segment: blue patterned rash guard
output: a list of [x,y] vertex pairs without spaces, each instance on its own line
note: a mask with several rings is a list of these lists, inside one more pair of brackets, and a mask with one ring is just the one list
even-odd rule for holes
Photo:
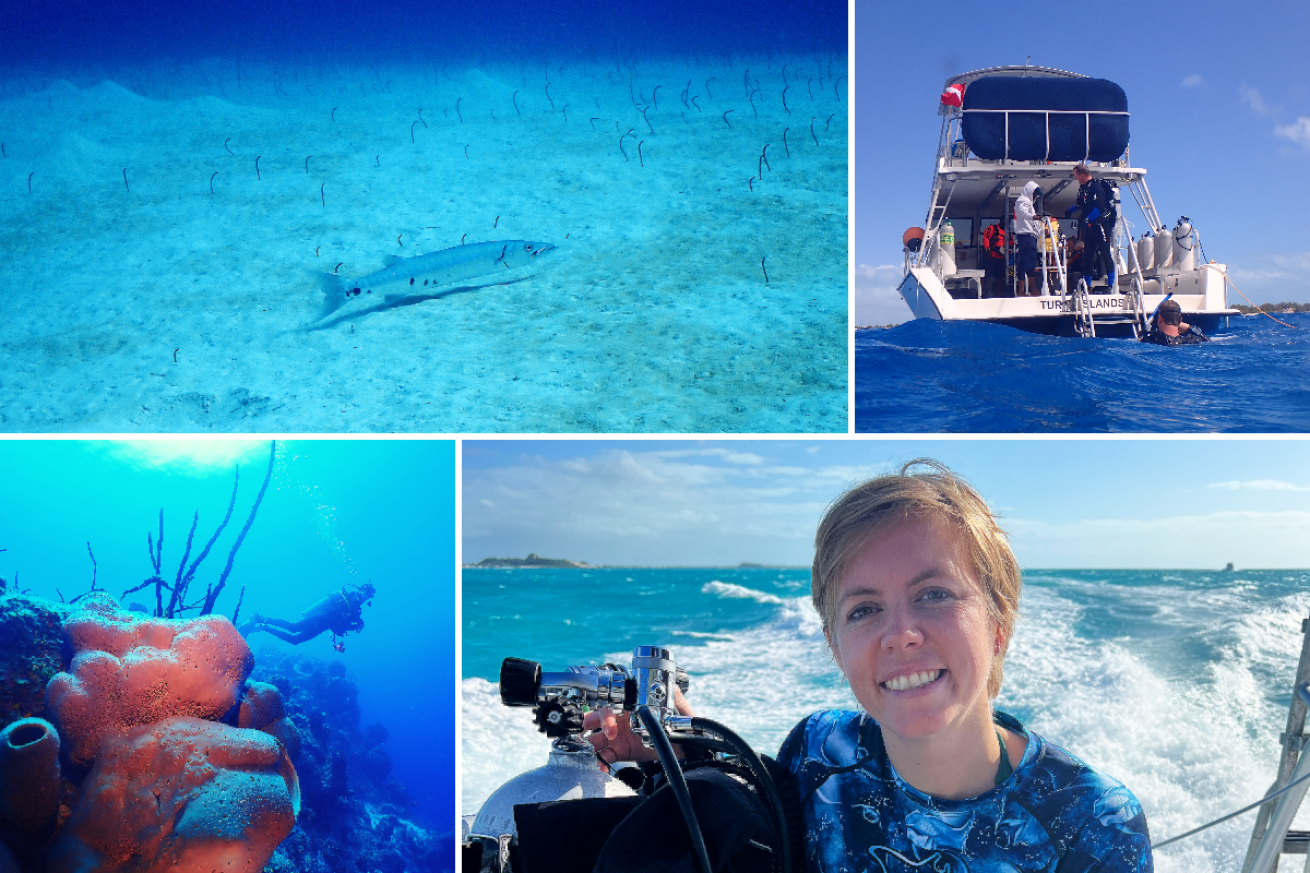
[[1027,737],[1028,743],[1019,767],[999,786],[969,800],[939,800],[917,790],[903,780],[888,760],[878,724],[864,713],[828,711],[813,714],[794,729],[780,751],[778,762],[796,777],[804,815],[806,871],[828,873],[1096,873],[1151,873],[1153,865],[1145,816],[1135,796],[1119,782],[1101,774],[1062,749],[1029,732],[1012,716],[998,711],[994,716],[996,723]]

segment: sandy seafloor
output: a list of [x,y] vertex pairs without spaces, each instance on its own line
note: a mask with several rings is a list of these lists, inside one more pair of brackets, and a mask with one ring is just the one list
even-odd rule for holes
[[[847,100],[844,55],[769,55],[491,65],[241,62],[217,59],[91,68],[74,75],[7,76],[0,90],[0,276],[0,430],[11,432],[845,432],[847,425]],[[451,293],[361,314],[320,330],[305,329],[323,310],[315,271],[356,277],[381,269],[392,256],[411,257],[462,243],[534,239],[560,247],[524,282]]]

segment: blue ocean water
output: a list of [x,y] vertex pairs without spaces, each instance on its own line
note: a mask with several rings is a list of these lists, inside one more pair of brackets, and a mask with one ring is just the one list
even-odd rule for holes
[[1310,360],[1310,314],[1278,314],[1291,328],[1261,316],[1232,318],[1230,326],[1204,345],[1167,348],[1121,339],[1084,339],[1041,336],[994,324],[916,320],[891,329],[860,330],[855,333],[855,397],[853,414],[856,432],[1083,432],[1304,432],[1310,429],[1310,393],[1303,377]]
[[[454,743],[452,675],[455,669],[454,622],[454,451],[452,441],[353,441],[279,442],[269,486],[216,604],[216,611],[231,618],[241,599],[240,620],[255,612],[288,619],[344,585],[373,581],[378,595],[363,611],[365,628],[345,638],[345,652],[337,653],[327,635],[294,647],[262,633],[248,639],[257,662],[273,652],[292,651],[327,664],[341,664],[358,688],[362,727],[376,721],[386,727],[393,774],[416,802],[413,819],[440,834],[450,834],[453,820]],[[147,554],[147,533],[157,537],[163,511],[163,574],[171,580],[183,553],[193,513],[199,514],[192,560],[218,525],[229,504],[237,464],[241,475],[232,519],[197,572],[194,585],[216,584],[265,476],[269,442],[177,442],[141,443],[0,440],[0,550],[0,577],[34,595],[56,601],[89,591],[92,581],[125,604],[152,599],[146,592],[121,596],[153,573]]]
[[[100,433],[845,432],[847,428],[848,6],[843,0],[632,4],[579,0],[532,3],[387,0],[368,2],[50,4],[22,0],[0,4],[0,246],[10,278],[0,304],[0,431]],[[485,242],[490,252],[523,251],[529,242],[554,247],[516,269],[511,258],[478,258],[475,275],[418,257]],[[346,299],[346,292],[396,261],[408,262],[395,281]]]
[[[1029,570],[998,707],[1017,715],[1028,727],[1125,782],[1142,800],[1155,841],[1173,836],[1257,799],[1272,781],[1302,638],[1299,622],[1310,612],[1310,571],[1161,571]],[[542,662],[544,670],[630,659],[632,645],[656,643],[670,646],[691,677],[690,698],[698,712],[737,728],[757,749],[772,754],[791,727],[808,713],[825,707],[852,708],[855,704],[826,652],[819,622],[808,601],[808,570],[800,568],[509,570],[463,570],[461,813],[472,813],[504,780],[544,762],[549,743],[532,726],[528,710],[501,707],[496,687],[501,659],[509,655]],[[1253,820],[1248,815],[1156,853],[1156,870],[1215,873],[1240,868]]]

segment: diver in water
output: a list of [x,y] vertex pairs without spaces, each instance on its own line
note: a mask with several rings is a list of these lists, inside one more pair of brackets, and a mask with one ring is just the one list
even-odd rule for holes
[[344,638],[348,632],[362,630],[364,623],[362,617],[362,607],[375,596],[375,589],[369,581],[362,586],[348,585],[322,599],[303,612],[299,621],[291,622],[275,618],[266,618],[256,613],[253,619],[238,629],[243,636],[262,630],[290,643],[297,645],[315,638],[325,631],[330,631],[333,636],[333,646],[339,652],[344,652]]
[[1139,341],[1169,346],[1196,344],[1210,341],[1198,327],[1182,321],[1182,312],[1180,304],[1171,299],[1166,299],[1157,308],[1150,331]]

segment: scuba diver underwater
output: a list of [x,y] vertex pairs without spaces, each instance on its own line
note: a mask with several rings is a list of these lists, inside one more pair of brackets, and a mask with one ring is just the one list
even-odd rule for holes
[[256,631],[263,631],[294,645],[309,641],[328,631],[332,634],[334,650],[344,653],[344,637],[350,632],[363,630],[362,606],[370,603],[377,591],[369,581],[362,585],[347,584],[337,591],[326,596],[302,612],[299,621],[288,621],[276,618],[266,618],[257,613],[237,630],[245,637]]

